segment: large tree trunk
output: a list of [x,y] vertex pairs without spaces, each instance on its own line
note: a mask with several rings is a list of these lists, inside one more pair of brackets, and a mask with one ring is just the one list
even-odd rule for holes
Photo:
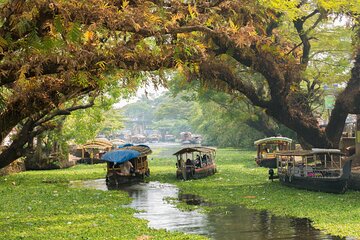
[[[201,65],[200,72],[203,78],[203,81],[207,81],[216,85],[219,80],[226,84],[228,88],[241,92],[255,105],[265,109],[267,114],[272,117],[277,121],[294,131],[305,141],[314,147],[325,148],[333,147],[333,145],[328,139],[324,131],[321,130],[315,117],[308,111],[303,111],[304,106],[292,105],[291,93],[285,94],[280,85],[275,83],[269,86],[271,93],[271,99],[265,100],[256,94],[256,90],[250,85],[245,83],[245,80],[241,79],[233,73],[229,66],[219,61],[210,61]],[[280,74],[279,69],[274,69],[269,65],[262,68],[267,70],[267,77],[271,79],[271,82],[275,82],[276,75]],[[284,78],[278,81],[283,82]],[[283,86],[288,85],[285,82]],[[273,70],[276,72],[271,72]]]
[[21,112],[21,109],[19,108],[14,107],[0,114],[0,144],[11,131],[24,117]]
[[28,121],[23,127],[11,144],[8,148],[4,149],[0,154],[0,168],[2,168],[8,165],[19,158],[23,156],[26,152],[25,146],[28,142],[30,137],[33,125],[33,121]]
[[342,93],[338,96],[333,110],[332,111],[329,123],[326,129],[326,133],[329,139],[334,145],[334,146],[338,146],[343,130],[348,113],[353,113],[355,114],[360,112],[360,53],[360,49],[357,54],[355,59],[354,66],[351,73],[351,77],[346,87]]
[[296,132],[301,139],[309,144],[313,147],[324,148],[331,148],[332,144],[326,136],[325,132],[321,130],[317,123],[316,119],[305,116],[288,109],[287,107],[282,107],[274,105],[274,106],[268,109],[267,113],[275,119],[289,128]]

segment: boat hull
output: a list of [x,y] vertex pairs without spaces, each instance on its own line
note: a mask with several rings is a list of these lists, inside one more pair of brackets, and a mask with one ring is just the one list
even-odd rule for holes
[[349,189],[360,191],[360,173],[358,172],[354,173],[351,173],[351,177],[349,181]]
[[301,177],[291,176],[291,177],[284,175],[279,175],[279,179],[282,184],[287,186],[304,189],[312,191],[318,191],[332,193],[338,193],[340,194],[346,192],[346,191],[348,187],[348,179],[340,178],[319,178]]
[[185,172],[186,177],[185,175],[184,177],[182,171],[178,169],[176,173],[177,178],[180,179],[187,180],[194,179],[198,179],[202,178],[215,174],[217,170],[215,165],[212,165],[201,168],[195,169],[191,168],[187,168]]
[[135,183],[144,182],[144,181],[147,176],[150,176],[150,171],[147,172],[142,174],[140,174],[138,173],[134,175],[120,175],[111,173],[106,176],[106,185],[109,187],[117,187],[123,185]]
[[277,166],[277,162],[276,158],[269,158],[265,159],[257,159],[255,160],[258,165],[258,166],[268,168],[276,168]]

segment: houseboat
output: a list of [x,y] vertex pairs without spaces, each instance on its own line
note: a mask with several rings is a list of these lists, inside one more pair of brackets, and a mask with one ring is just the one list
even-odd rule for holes
[[109,186],[118,186],[122,184],[143,181],[145,177],[150,175],[150,170],[148,166],[147,156],[152,153],[151,149],[145,145],[137,145],[127,144],[119,149],[107,153],[102,156],[102,160],[107,161],[107,165],[106,184]]
[[255,158],[255,161],[259,166],[269,168],[275,168],[277,167],[276,158],[276,154],[274,154],[278,151],[290,150],[291,148],[292,139],[286,137],[282,137],[279,136],[275,137],[270,137],[262,139],[260,139],[254,142],[257,148],[257,154]]
[[196,179],[206,177],[215,173],[216,173],[216,166],[215,162],[216,150],[215,148],[205,147],[187,147],[189,148],[184,148],[178,151],[174,154],[177,158],[176,168],[177,166],[176,174],[176,178],[186,180],[192,179]]
[[278,176],[281,183],[285,185],[309,190],[333,193],[344,193],[347,189],[349,179],[351,172],[351,164],[352,160],[346,160],[345,156],[337,149],[314,149],[310,150],[282,151],[276,153],[278,164]]

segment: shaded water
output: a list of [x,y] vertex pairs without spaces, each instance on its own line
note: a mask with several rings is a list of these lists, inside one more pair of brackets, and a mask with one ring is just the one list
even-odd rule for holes
[[[265,211],[250,210],[240,206],[227,206],[225,211],[219,212],[202,213],[197,211],[181,211],[169,202],[168,198],[182,200],[189,204],[204,204],[201,198],[195,195],[181,194],[176,186],[157,182],[150,182],[148,183],[142,183],[124,187],[120,189],[126,191],[133,200],[130,206],[141,211],[134,216],[149,220],[149,227],[160,229],[162,228],[171,231],[178,231],[208,236],[212,239],[222,240],[249,239],[253,240],[272,239],[342,239],[334,236],[327,235],[311,226],[311,222],[307,219],[303,219],[279,217],[274,216]],[[108,190],[104,180],[98,180],[81,182],[81,186],[94,188],[102,190]]]

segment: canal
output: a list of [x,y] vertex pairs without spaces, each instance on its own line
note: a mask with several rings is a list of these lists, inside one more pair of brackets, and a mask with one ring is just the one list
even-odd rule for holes
[[[171,231],[178,231],[187,233],[203,235],[215,240],[246,239],[258,240],[263,239],[343,239],[338,237],[329,235],[313,228],[310,221],[306,219],[279,217],[272,215],[266,211],[257,211],[234,205],[226,206],[222,206],[223,211],[212,211],[204,213],[197,210],[191,211],[182,211],[178,209],[170,199],[176,199],[176,200],[198,205],[204,204],[200,198],[193,195],[182,194],[177,187],[171,184],[155,182],[148,183],[141,183],[120,188],[122,191],[126,191],[133,200],[129,206],[138,210],[135,216],[149,221],[149,227],[159,229],[165,229]],[[74,183],[73,185],[93,188],[106,191],[108,189],[103,179],[94,180]]]

